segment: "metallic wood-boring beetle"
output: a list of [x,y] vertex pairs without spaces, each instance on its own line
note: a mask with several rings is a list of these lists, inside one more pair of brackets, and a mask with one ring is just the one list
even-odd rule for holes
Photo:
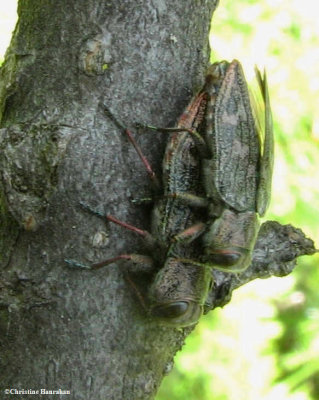
[[203,236],[204,260],[216,268],[231,272],[243,271],[250,265],[252,252],[254,247],[259,228],[257,213],[262,217],[265,213],[270,201],[274,145],[273,138],[272,119],[266,75],[262,77],[258,69],[255,69],[257,81],[261,92],[264,104],[264,122],[259,124],[258,113],[252,107],[247,85],[241,65],[236,59],[229,63],[225,61],[213,64],[210,68],[206,80],[206,89],[210,95],[206,111],[205,121],[206,127],[202,132],[211,157],[202,159],[203,178],[206,195],[212,208],[209,212],[214,219]]
[[[200,172],[200,160],[193,136],[188,131],[196,132],[204,116],[204,111],[206,103],[206,94],[201,93],[194,97],[180,118],[175,132],[173,132],[167,145],[163,161],[162,194],[154,205],[152,215],[152,228],[150,233],[118,220],[112,216],[105,216],[108,220],[134,232],[142,236],[150,246],[152,253],[152,257],[136,254],[123,254],[107,260],[87,266],[71,260],[65,260],[69,265],[89,269],[98,269],[122,259],[129,260],[135,264],[135,269],[145,272],[152,272],[154,276],[145,300],[147,310],[151,316],[156,318],[166,325],[176,327],[182,327],[195,324],[202,315],[205,301],[213,282],[210,268],[206,266],[196,267],[191,260],[199,257],[199,249],[194,240],[197,234],[196,215],[196,210],[175,197],[175,193],[197,196],[202,194]],[[152,169],[129,131],[124,130],[136,149],[152,180],[156,182]],[[191,243],[187,243],[187,238],[191,238]]]

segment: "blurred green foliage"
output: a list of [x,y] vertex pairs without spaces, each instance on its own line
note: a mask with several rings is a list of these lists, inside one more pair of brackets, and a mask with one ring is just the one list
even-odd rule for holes
[[[184,349],[176,357],[174,369],[163,383],[155,400],[319,400],[319,294],[317,287],[319,281],[318,256],[300,258],[298,268],[288,277],[255,281],[236,291],[230,304],[205,316],[187,340]],[[274,119],[276,150],[272,203],[267,218],[298,226],[319,244],[319,187],[318,183],[319,133],[319,32],[316,0],[236,0],[222,0],[213,20],[211,42],[213,60],[238,58],[244,66],[248,80],[253,79],[253,65],[267,68]],[[15,22],[16,1],[10,0],[0,11],[0,65]]]
[[16,12],[17,8],[17,0],[11,0],[6,2],[4,1],[0,2],[0,67],[3,61],[5,51],[9,43],[11,34],[14,28],[16,22],[17,14]]
[[[173,371],[164,381],[155,400],[319,400],[319,292],[317,288],[319,280],[319,255],[299,259],[298,266],[290,277],[254,281],[239,290],[233,295],[232,302],[223,309],[214,311],[204,317],[187,340],[182,352],[178,353]],[[313,0],[270,0],[266,1],[244,0],[222,0],[213,18],[211,39],[212,61],[237,58],[242,62],[248,80],[253,79],[253,66],[266,67],[268,76],[274,121],[276,148],[272,203],[266,217],[299,227],[319,245],[319,187],[318,183],[319,143],[319,26],[317,20],[317,3]]]

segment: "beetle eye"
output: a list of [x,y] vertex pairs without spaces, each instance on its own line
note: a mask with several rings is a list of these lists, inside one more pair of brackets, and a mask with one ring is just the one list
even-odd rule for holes
[[238,262],[242,255],[240,253],[236,252],[222,252],[218,253],[214,253],[210,255],[210,260],[217,265],[225,266],[225,267],[234,265]]
[[187,312],[189,306],[188,302],[183,301],[179,301],[167,305],[157,306],[152,309],[152,314],[154,317],[167,318],[175,318],[181,316]]

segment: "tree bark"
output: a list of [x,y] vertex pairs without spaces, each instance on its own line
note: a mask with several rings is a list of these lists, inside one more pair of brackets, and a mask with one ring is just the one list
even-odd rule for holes
[[[1,71],[0,92],[1,147],[0,248],[1,273],[0,290],[1,372],[2,392],[6,388],[27,389],[70,390],[70,399],[112,399],[145,400],[154,398],[162,378],[171,369],[173,358],[192,328],[180,330],[162,327],[147,318],[136,297],[123,278],[124,264],[113,265],[97,272],[70,270],[63,259],[72,258],[88,264],[123,253],[143,253],[142,242],[131,233],[115,226],[110,226],[81,209],[79,201],[144,229],[149,229],[149,209],[132,204],[131,199],[149,196],[149,186],[145,170],[124,135],[104,113],[105,105],[124,126],[131,127],[137,122],[158,126],[172,126],[195,90],[200,87],[209,59],[208,33],[212,14],[217,5],[217,0],[104,1],[98,0],[70,0],[58,3],[51,0],[24,0],[19,2],[19,19]],[[256,277],[290,272],[295,256],[314,253],[313,245],[300,231],[269,222],[261,231],[254,255],[253,266],[244,274],[231,276],[216,272],[216,283],[210,296],[206,311],[229,301],[233,289]],[[159,134],[143,134],[137,138],[155,169],[159,173],[166,137]]]

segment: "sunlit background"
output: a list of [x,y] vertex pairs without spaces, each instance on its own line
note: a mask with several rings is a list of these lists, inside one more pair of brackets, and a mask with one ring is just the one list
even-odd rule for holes
[[[319,273],[318,268],[319,256],[300,258],[296,270],[289,277],[257,280],[236,291],[230,304],[204,317],[186,342],[184,349],[177,355],[174,370],[164,381],[155,400],[319,400]],[[212,49],[212,61],[237,58],[242,62],[248,79],[252,79],[254,64],[267,69],[274,120],[276,148],[272,203],[267,218],[299,227],[319,245],[319,41],[318,2],[314,0],[221,0],[213,20],[210,40]]]
[[[231,304],[212,312],[203,318],[187,341],[183,351],[177,355],[174,369],[164,381],[155,400],[319,400],[319,273],[318,268],[319,256],[300,258],[296,270],[288,277],[254,281],[234,293]],[[272,203],[266,219],[275,219],[282,223],[290,223],[300,228],[319,245],[319,118],[319,32],[317,1],[313,0],[221,0],[213,20],[211,40],[212,52],[212,61],[237,58],[242,62],[248,79],[252,78],[254,64],[267,69],[275,127],[276,151]],[[2,60],[16,20],[16,1],[0,2],[0,63]]]

